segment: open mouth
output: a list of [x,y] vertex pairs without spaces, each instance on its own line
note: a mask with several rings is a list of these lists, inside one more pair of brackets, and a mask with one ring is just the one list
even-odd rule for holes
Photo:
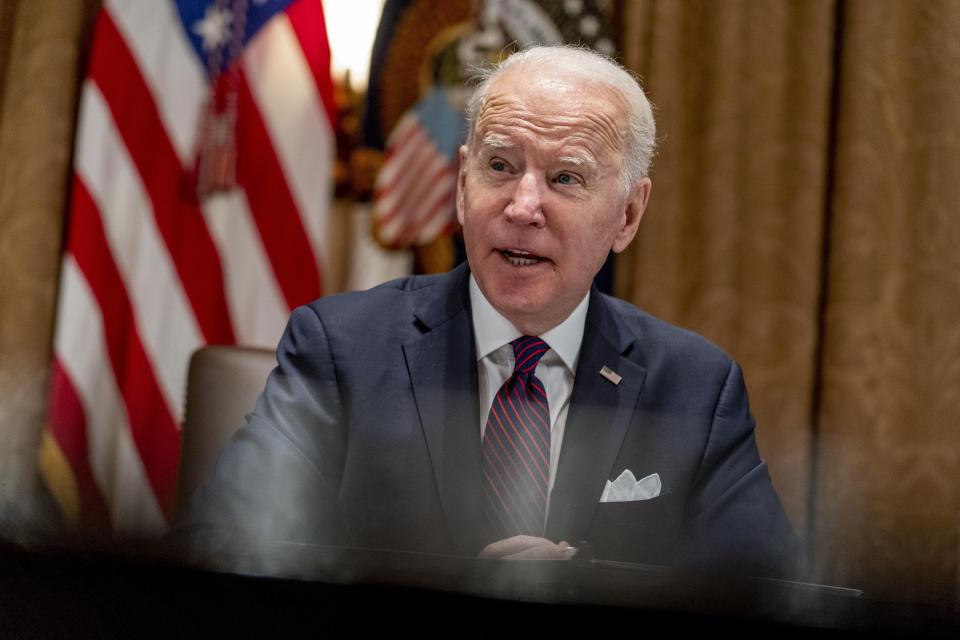
[[521,267],[534,265],[547,259],[525,251],[517,250],[500,250],[500,253],[510,265]]

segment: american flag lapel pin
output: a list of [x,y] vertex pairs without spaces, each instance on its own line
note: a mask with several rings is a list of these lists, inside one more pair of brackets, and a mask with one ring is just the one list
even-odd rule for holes
[[621,382],[622,378],[620,375],[608,367],[609,366],[604,365],[600,371],[600,375],[601,375],[610,382],[615,385],[617,385]]

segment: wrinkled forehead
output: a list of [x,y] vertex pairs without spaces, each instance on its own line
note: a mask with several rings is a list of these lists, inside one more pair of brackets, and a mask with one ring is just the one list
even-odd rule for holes
[[472,143],[481,145],[488,140],[501,140],[512,132],[519,135],[528,134],[555,140],[574,140],[596,148],[596,152],[618,156],[622,154],[627,123],[627,102],[620,92],[605,84],[584,78],[514,67],[492,81],[476,119]]

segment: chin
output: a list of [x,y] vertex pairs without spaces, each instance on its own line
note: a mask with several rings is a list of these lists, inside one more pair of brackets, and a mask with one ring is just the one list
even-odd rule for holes
[[531,297],[515,290],[509,290],[505,291],[501,291],[494,293],[490,300],[494,307],[506,314],[532,315],[537,313],[541,310],[541,305],[536,303]]
[[529,296],[517,291],[512,291],[503,295],[498,295],[490,299],[491,304],[502,314],[510,320],[519,329],[523,330],[523,325],[537,324],[547,320],[546,314],[549,306],[539,296],[535,297]]

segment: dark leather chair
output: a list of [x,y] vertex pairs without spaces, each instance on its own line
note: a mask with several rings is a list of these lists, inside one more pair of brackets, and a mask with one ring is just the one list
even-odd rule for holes
[[219,454],[237,429],[245,423],[245,417],[253,408],[257,398],[264,387],[268,375],[276,363],[274,351],[266,349],[232,346],[209,346],[197,350],[192,356],[189,369],[180,461],[176,506],[178,514],[194,490],[209,478]]

